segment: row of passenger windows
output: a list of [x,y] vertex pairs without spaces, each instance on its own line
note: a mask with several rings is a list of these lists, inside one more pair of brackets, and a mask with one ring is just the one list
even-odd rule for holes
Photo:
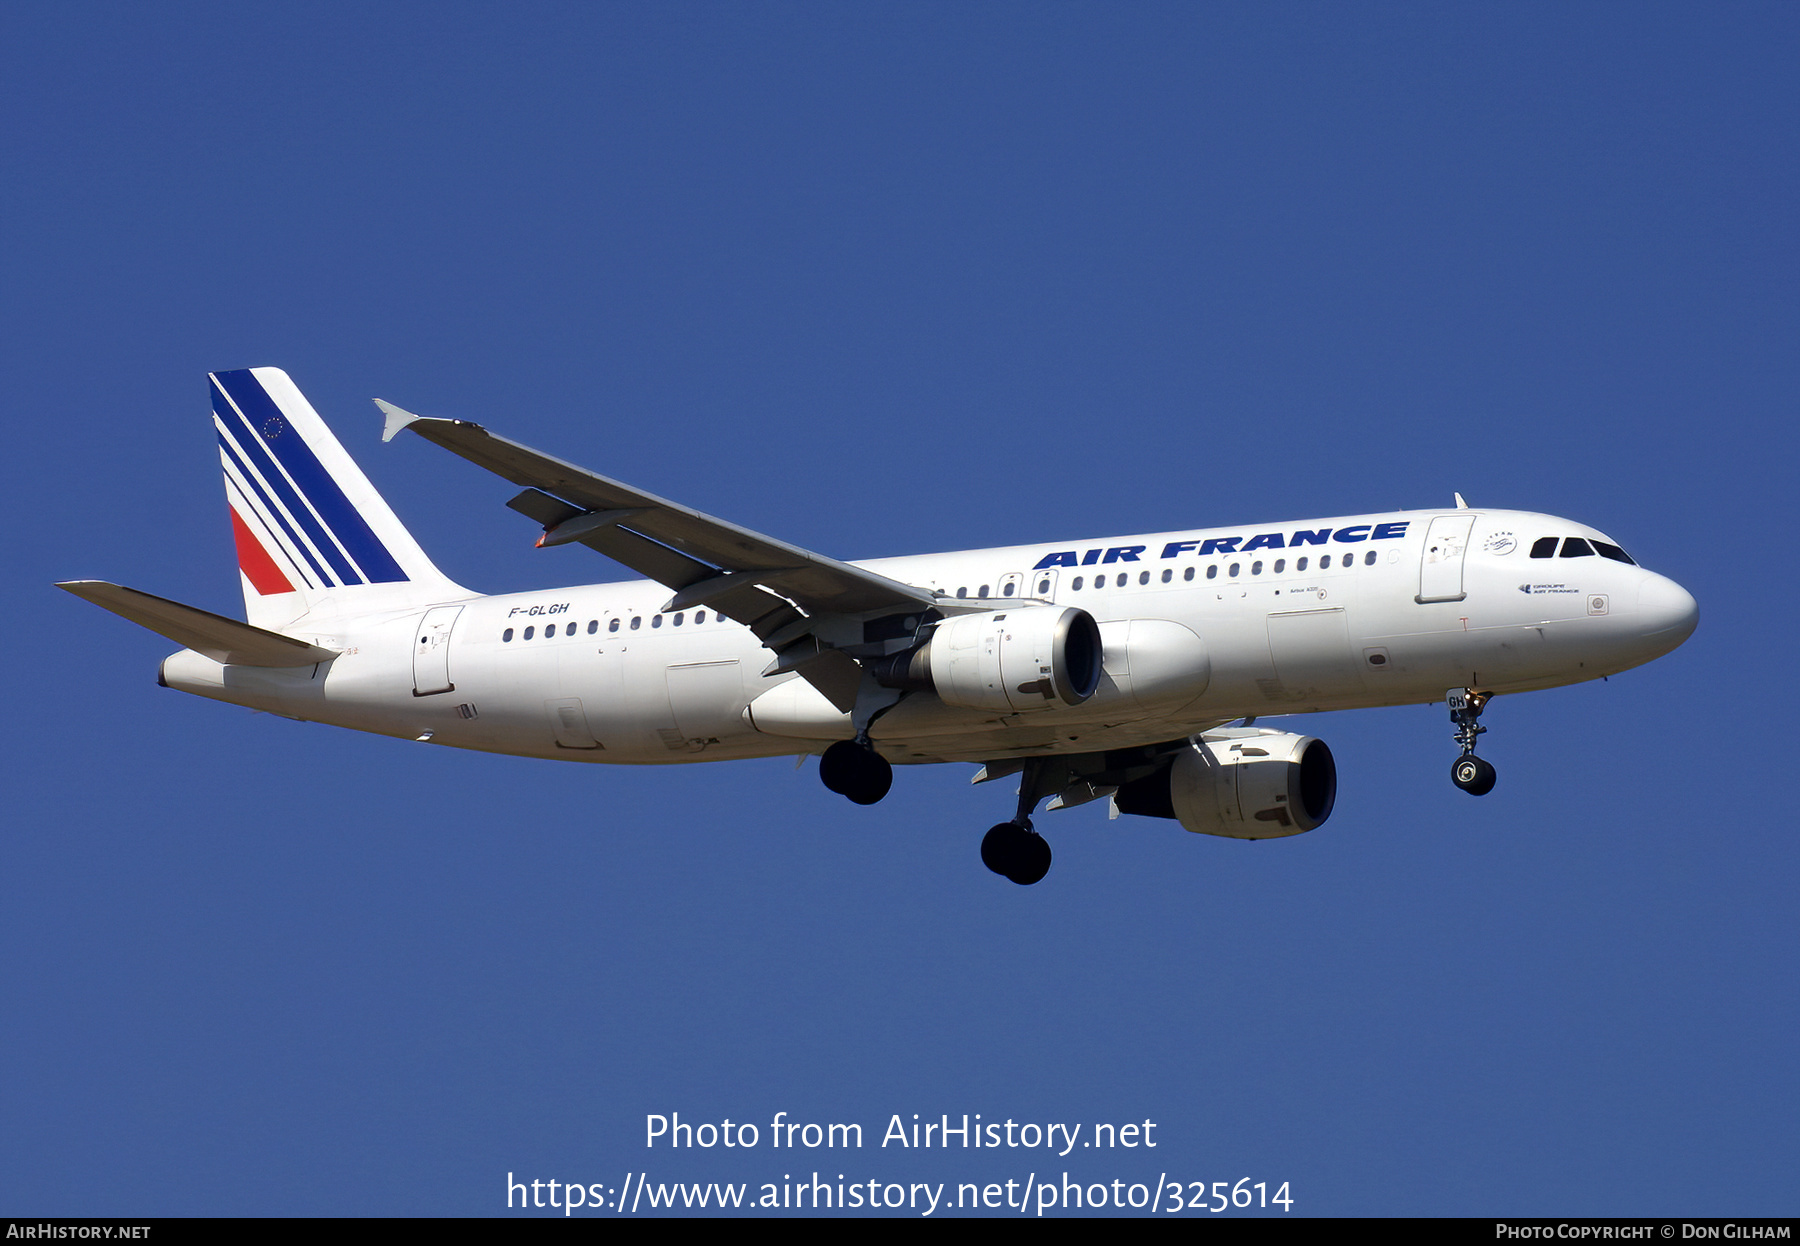
[[[543,629],[543,637],[547,639],[556,637],[559,633],[568,636],[575,636],[582,626],[578,621],[562,624],[548,624]],[[650,626],[654,629],[663,627],[665,619],[671,620],[671,625],[677,627],[683,626],[687,616],[683,612],[667,616],[659,614],[651,617]],[[607,631],[611,633],[619,632],[624,619],[615,616],[608,622]],[[707,622],[707,611],[695,610],[692,619],[695,626]],[[598,634],[600,627],[599,620],[591,620],[586,623],[585,630],[588,635]],[[528,641],[533,639],[537,629],[535,625],[525,627],[519,639]],[[628,630],[639,630],[643,622],[642,616],[634,616],[629,619]],[[509,627],[504,630],[501,638],[503,642],[512,642],[515,637],[515,629]],[[715,618],[722,621],[722,617],[715,613]]]
[[[543,638],[550,639],[558,635],[575,636],[583,626],[578,622],[544,625]],[[650,625],[653,629],[662,627],[666,617],[674,627],[684,626],[685,612],[666,616],[660,614],[651,616]],[[1269,572],[1278,575],[1286,573],[1288,559],[1275,559]],[[1607,556],[1629,561],[1617,547],[1603,545],[1600,550]],[[1300,574],[1308,570],[1311,558],[1304,556],[1295,560],[1293,571]],[[1235,561],[1225,568],[1227,578],[1238,578],[1244,566]],[[1249,574],[1258,577],[1265,572],[1265,562],[1258,560],[1250,563]],[[1123,588],[1130,582],[1131,573],[1119,573],[1113,580],[1113,586]],[[1318,568],[1325,571],[1333,566],[1333,555],[1327,554],[1318,558]],[[1109,576],[1098,575],[1093,578],[1093,589],[1109,587]],[[623,619],[615,616],[607,624],[608,633],[621,631]],[[1082,591],[1086,583],[1085,577],[1076,576],[1070,583],[1071,591]],[[1206,580],[1219,578],[1220,564],[1211,564],[1206,569]],[[1348,568],[1355,564],[1355,554],[1347,553],[1340,556],[1340,566]],[[600,631],[600,621],[591,619],[585,626],[586,634],[593,635]],[[526,626],[519,638],[528,641],[534,639],[537,627]],[[1137,580],[1140,585],[1149,585],[1153,574],[1146,570],[1138,573]],[[695,625],[706,623],[707,611],[695,610],[692,620]],[[629,618],[628,630],[639,630],[643,622],[642,615]],[[1194,581],[1197,569],[1190,565],[1183,570],[1183,581]],[[1371,550],[1364,554],[1364,565],[1375,565],[1378,551]],[[1173,568],[1164,568],[1159,580],[1166,584],[1173,581]],[[1046,579],[1038,587],[1038,596],[1047,596],[1052,585]],[[1002,586],[1002,597],[1012,597],[1017,586],[1009,583]],[[508,627],[502,634],[503,643],[515,640],[515,629]],[[956,598],[967,598],[970,590],[966,586],[956,589]],[[1541,541],[1533,549],[1532,557],[1549,557],[1538,552],[1545,542]],[[990,585],[981,585],[976,596],[986,598]]]
[[[1131,572],[1110,576],[1104,574],[1093,576],[1092,588],[1125,587],[1131,582]],[[1288,573],[1288,559],[1275,559],[1267,571],[1277,575]],[[1243,564],[1234,562],[1225,566],[1226,578],[1237,578],[1243,573]],[[1294,561],[1294,573],[1306,573],[1311,563],[1310,557],[1304,556]],[[1266,563],[1258,559],[1249,565],[1249,575],[1256,576],[1264,575]],[[1072,591],[1082,591],[1087,584],[1086,576],[1075,576],[1069,586]],[[1349,568],[1355,564],[1355,553],[1347,553],[1337,557],[1342,568]],[[1334,556],[1327,554],[1318,558],[1318,570],[1332,569]],[[1211,580],[1220,577],[1221,564],[1207,565],[1205,578]],[[1145,570],[1137,573],[1137,584],[1144,585],[1151,584],[1152,572]],[[1191,565],[1183,569],[1182,580],[1192,582],[1196,577],[1196,568]],[[1173,568],[1165,568],[1160,574],[1160,583],[1171,583],[1174,577]],[[1377,551],[1371,550],[1364,554],[1364,565],[1374,565],[1377,561]],[[1047,581],[1039,586],[1039,596],[1047,596],[1051,587]],[[957,589],[956,596],[960,598],[969,596],[967,587]],[[982,585],[976,596],[987,597],[989,586]],[[1003,597],[1012,595],[1013,585],[1003,586]]]
[[1608,559],[1630,565],[1637,565],[1620,547],[1605,542],[1576,537],[1561,538],[1553,537],[1543,537],[1534,542],[1529,557],[1536,559],[1544,559],[1557,556],[1559,539],[1561,543],[1560,556],[1564,558],[1591,556],[1597,554]]

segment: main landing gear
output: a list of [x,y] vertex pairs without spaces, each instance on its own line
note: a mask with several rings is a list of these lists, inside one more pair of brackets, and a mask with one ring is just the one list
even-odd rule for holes
[[1047,842],[1033,830],[1027,818],[1024,822],[1011,821],[995,825],[985,835],[981,844],[981,857],[984,864],[992,871],[1019,885],[1033,885],[1047,874],[1052,861],[1052,852]]
[[828,789],[860,805],[872,805],[884,798],[892,786],[893,774],[891,764],[874,749],[867,734],[863,731],[856,739],[836,742],[826,749],[820,760],[819,771],[821,780]]
[[1022,770],[1017,809],[1013,820],[993,826],[983,838],[980,851],[983,863],[992,871],[1019,885],[1032,885],[1044,878],[1052,863],[1051,847],[1033,828],[1030,815],[1040,800],[1056,788],[1044,789],[1057,775],[1044,763],[1035,759],[1027,763]]
[[1495,785],[1497,776],[1493,765],[1474,754],[1477,737],[1488,730],[1477,723],[1490,694],[1465,688],[1450,690],[1446,698],[1456,730],[1453,737],[1462,749],[1462,755],[1453,763],[1451,775],[1454,785],[1473,795],[1486,795]]

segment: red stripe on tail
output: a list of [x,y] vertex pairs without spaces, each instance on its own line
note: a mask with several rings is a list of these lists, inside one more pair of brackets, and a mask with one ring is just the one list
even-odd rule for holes
[[296,591],[265,549],[245,524],[234,508],[230,508],[234,536],[240,568],[258,593],[265,596]]

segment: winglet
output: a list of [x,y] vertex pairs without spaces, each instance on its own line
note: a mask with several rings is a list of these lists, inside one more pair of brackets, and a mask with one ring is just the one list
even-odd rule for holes
[[406,411],[377,397],[373,402],[385,416],[385,421],[382,439],[384,443],[391,441],[397,433],[422,417]]

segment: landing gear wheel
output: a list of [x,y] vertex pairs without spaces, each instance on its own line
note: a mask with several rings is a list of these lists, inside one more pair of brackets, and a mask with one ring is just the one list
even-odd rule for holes
[[1047,874],[1052,862],[1051,848],[1042,836],[1029,832],[1025,834],[1021,850],[1015,860],[1015,867],[1006,876],[1017,885],[1032,885],[1043,879]]
[[992,872],[1005,876],[1009,874],[1019,853],[1019,845],[1027,833],[1014,823],[1008,822],[995,825],[984,836],[980,848],[982,861]]
[[989,869],[1020,885],[1031,885],[1041,880],[1047,873],[1052,861],[1051,849],[1042,837],[1016,823],[1009,822],[996,825],[984,836],[981,847],[982,860]]
[[821,757],[819,771],[821,780],[826,787],[860,805],[872,805],[884,798],[892,786],[892,768],[890,763],[877,752],[855,741],[846,740],[832,744]]
[[1486,795],[1494,787],[1497,779],[1495,768],[1488,762],[1470,753],[1456,760],[1452,768],[1452,780],[1457,787],[1476,796]]

